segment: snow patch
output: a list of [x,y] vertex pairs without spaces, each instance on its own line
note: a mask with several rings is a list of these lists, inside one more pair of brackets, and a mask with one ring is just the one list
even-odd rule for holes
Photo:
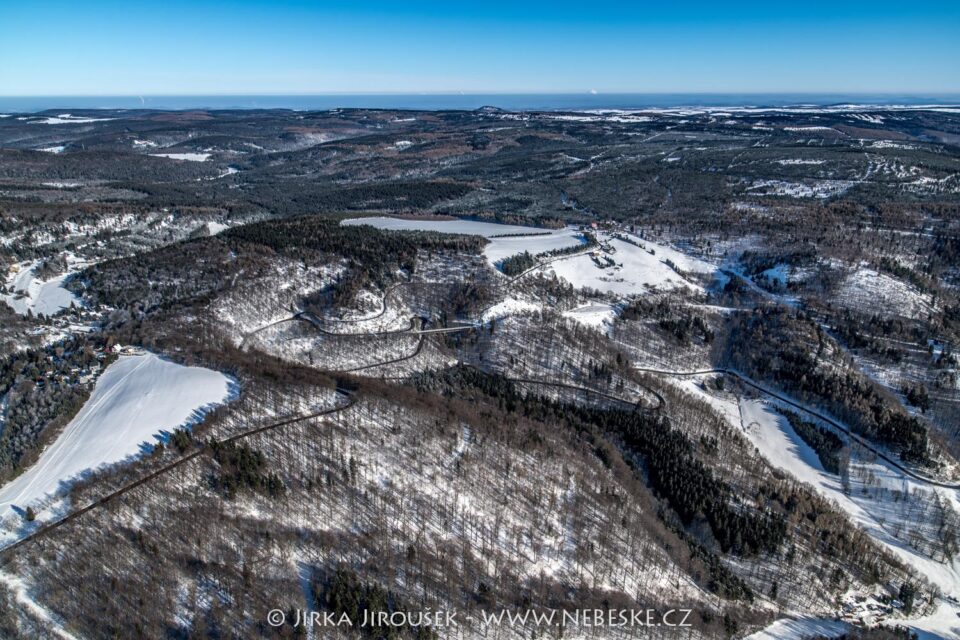
[[220,222],[211,221],[206,224],[208,230],[210,235],[216,235],[230,228],[230,225],[225,224]]
[[76,295],[64,287],[65,280],[88,264],[76,258],[71,254],[67,254],[68,272],[46,281],[38,279],[35,272],[41,261],[22,263],[13,267],[7,278],[6,288],[13,293],[3,294],[0,298],[18,314],[26,316],[30,311],[35,315],[51,316],[72,305],[81,306],[82,302]]
[[56,620],[47,609],[41,606],[29,593],[26,584],[20,577],[0,571],[0,583],[12,592],[17,603],[34,618],[45,623],[50,631],[63,640],[76,640],[76,637],[64,629],[61,623]]
[[616,316],[616,311],[615,307],[609,304],[600,302],[591,302],[586,304],[565,312],[562,315],[584,325],[600,329],[610,329]]
[[513,298],[508,298],[487,309],[482,316],[482,321],[485,323],[493,320],[526,312],[530,312],[540,310],[539,306],[533,303]]
[[784,166],[805,165],[821,165],[825,163],[825,160],[805,159],[783,159],[775,161],[779,164]]
[[885,315],[894,314],[915,318],[923,316],[933,310],[929,295],[922,293],[912,286],[886,274],[861,266],[844,280],[837,294],[837,298],[845,304],[866,310],[879,311]]
[[68,113],[64,113],[57,116],[49,117],[39,120],[33,120],[30,124],[46,124],[50,125],[67,124],[79,124],[100,122],[113,120],[113,118],[94,118],[74,116]]
[[808,183],[802,183],[779,180],[759,180],[754,182],[746,189],[759,195],[770,196],[783,196],[797,198],[811,198],[824,199],[845,193],[855,182],[843,180],[819,180]]
[[209,159],[212,154],[208,153],[163,153],[159,154],[148,154],[154,157],[159,157],[177,160],[200,162],[203,162]]
[[764,629],[748,636],[743,640],[803,640],[817,636],[834,637],[841,635],[851,629],[851,625],[841,621],[810,618],[785,618],[776,621]]

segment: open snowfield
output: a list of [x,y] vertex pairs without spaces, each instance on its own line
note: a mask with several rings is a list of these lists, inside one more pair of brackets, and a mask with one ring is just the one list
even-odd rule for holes
[[152,156],[178,160],[201,162],[206,161],[212,155],[209,153],[163,153],[159,154],[148,154]]
[[849,275],[842,284],[836,296],[843,304],[885,315],[897,315],[909,317],[920,317],[930,312],[931,308],[929,296],[920,292],[914,287],[888,275],[865,267],[861,267]]
[[366,225],[385,230],[406,231],[435,231],[440,233],[478,235],[489,238],[506,234],[525,234],[548,233],[552,230],[538,228],[460,219],[452,220],[408,219],[382,216],[345,219],[341,224],[349,226]]
[[210,235],[216,235],[230,228],[230,225],[224,224],[219,222],[211,221],[206,225]]
[[426,231],[454,234],[478,235],[488,238],[491,242],[484,248],[484,253],[490,263],[495,265],[505,258],[527,251],[534,255],[544,252],[574,246],[584,243],[582,236],[576,229],[566,228],[558,230],[483,222],[470,220],[415,220],[387,217],[370,217],[344,220],[343,225],[369,225],[383,230]]
[[490,242],[484,250],[484,254],[491,263],[496,265],[506,258],[526,251],[533,255],[545,252],[572,247],[585,243],[584,237],[572,228],[544,232],[549,230],[538,230],[538,235],[530,236],[500,237],[492,237]]
[[686,266],[696,266],[698,271],[708,269],[697,261],[689,260],[682,254],[651,243],[645,244],[653,253],[622,240],[610,239],[609,246],[615,251],[601,254],[600,259],[608,258],[616,264],[600,267],[591,255],[582,255],[552,262],[544,267],[544,273],[552,273],[579,288],[588,288],[622,297],[642,294],[654,289],[666,290],[684,287],[697,291],[701,291],[701,286],[684,278],[666,263],[669,258],[682,270]]
[[[693,257],[666,245],[644,239],[632,234],[623,234],[628,238],[648,249],[653,251],[658,258],[664,261],[669,260],[682,272],[709,275],[714,274],[717,270],[716,266],[699,258]],[[601,234],[600,238],[605,239],[607,235]]]
[[607,330],[611,327],[616,316],[616,309],[610,304],[599,302],[591,302],[565,312],[562,315],[578,322],[584,325],[603,330]]
[[68,255],[68,264],[70,268],[66,273],[46,281],[39,279],[34,272],[40,261],[19,264],[19,272],[11,272],[8,276],[6,286],[13,289],[13,294],[2,294],[3,301],[21,315],[27,315],[31,310],[34,315],[53,315],[73,304],[79,306],[83,303],[77,296],[63,286],[66,279],[86,264]]
[[528,301],[511,298],[506,299],[488,308],[482,315],[482,321],[487,322],[505,317],[519,314],[527,312],[534,312],[540,310],[541,306]]
[[233,384],[226,375],[204,368],[183,366],[149,354],[121,357],[104,371],[87,402],[56,439],[41,455],[38,461],[17,478],[0,488],[0,517],[6,517],[63,489],[67,482],[86,472],[139,454],[167,432],[196,421],[212,406],[224,403],[231,397]]
[[83,124],[108,121],[114,118],[91,118],[78,116],[74,116],[68,113],[64,113],[57,116],[48,117],[40,120],[33,120],[30,124],[46,124],[50,125],[67,124]]

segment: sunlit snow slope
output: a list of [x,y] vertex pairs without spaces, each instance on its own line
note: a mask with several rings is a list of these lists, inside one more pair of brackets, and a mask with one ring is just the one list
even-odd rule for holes
[[13,507],[23,508],[56,491],[61,483],[102,465],[120,461],[141,451],[141,444],[152,442],[163,431],[169,431],[194,420],[213,405],[223,403],[231,393],[232,382],[226,375],[204,368],[183,366],[162,359],[152,354],[122,357],[105,370],[86,404],[52,444],[41,455],[39,460],[21,475],[0,489],[0,517],[9,515]]

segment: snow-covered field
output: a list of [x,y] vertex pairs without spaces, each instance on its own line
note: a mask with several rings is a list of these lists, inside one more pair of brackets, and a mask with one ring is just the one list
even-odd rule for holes
[[578,245],[584,242],[580,233],[571,227],[558,230],[466,220],[415,220],[387,217],[369,217],[344,220],[343,225],[368,225],[385,230],[426,231],[455,234],[480,235],[491,240],[483,252],[491,264],[497,264],[505,258],[527,251],[534,255],[544,252]]
[[836,295],[837,300],[847,305],[885,315],[897,315],[909,317],[922,317],[932,310],[929,296],[920,292],[914,287],[888,275],[862,266],[845,279]]
[[643,243],[647,250],[627,242],[600,236],[601,243],[607,240],[612,252],[598,251],[597,256],[585,255],[555,261],[544,267],[544,273],[552,273],[579,288],[588,288],[622,297],[642,294],[654,289],[666,290],[684,287],[699,291],[702,287],[686,279],[666,262],[671,261],[680,270],[691,272],[705,273],[713,271],[713,267],[666,247],[647,242]]
[[208,160],[211,155],[210,153],[162,153],[160,154],[148,154],[155,157],[159,157],[177,160],[201,162]]
[[34,315],[53,315],[73,304],[80,306],[82,301],[74,294],[63,286],[67,278],[87,264],[71,255],[67,253],[68,272],[46,281],[38,278],[34,272],[40,261],[17,264],[19,271],[11,271],[8,275],[6,285],[8,290],[12,288],[13,294],[2,294],[2,300],[19,314],[24,315],[31,311]]
[[17,478],[0,488],[0,517],[6,517],[59,491],[71,480],[90,470],[129,458],[145,451],[165,433],[198,420],[210,407],[226,402],[234,392],[234,383],[222,373],[199,367],[187,367],[147,354],[121,357],[104,371],[85,405],[51,445],[43,451],[38,461]]
[[578,322],[582,324],[603,330],[607,330],[611,327],[616,316],[616,309],[610,304],[599,302],[591,302],[565,312],[562,315]]
[[497,264],[506,258],[526,251],[533,255],[545,252],[577,246],[584,243],[583,236],[570,227],[565,229],[549,231],[544,229],[537,229],[538,235],[529,236],[497,237],[490,238],[490,242],[484,250],[484,254],[492,264]]
[[435,231],[440,233],[478,235],[488,238],[506,234],[522,234],[547,233],[551,230],[513,225],[509,225],[462,219],[450,220],[416,219],[408,219],[382,216],[345,219],[341,224],[349,226],[368,225],[379,229],[401,231]]
[[48,117],[40,120],[33,120],[30,124],[46,124],[50,125],[65,124],[82,124],[99,122],[112,120],[114,118],[91,118],[78,116],[74,116],[68,113],[64,113],[57,116]]
[[502,301],[488,308],[482,315],[482,321],[487,322],[505,317],[528,312],[535,312],[542,309],[540,305],[527,301],[514,298],[507,298]]

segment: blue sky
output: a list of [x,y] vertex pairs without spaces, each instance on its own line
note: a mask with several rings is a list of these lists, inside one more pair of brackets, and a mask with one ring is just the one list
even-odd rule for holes
[[121,2],[95,0],[35,3],[0,0],[0,95],[121,95],[373,92],[727,92],[960,92],[960,1],[949,2],[794,2],[697,2],[522,1],[418,2],[207,1]]

